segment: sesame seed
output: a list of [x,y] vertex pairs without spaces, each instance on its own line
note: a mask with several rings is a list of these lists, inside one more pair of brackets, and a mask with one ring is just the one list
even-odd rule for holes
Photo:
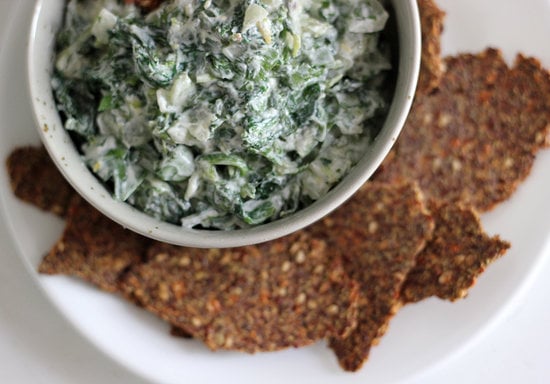
[[300,251],[296,253],[295,259],[296,263],[301,264],[305,262],[306,260],[306,255],[304,251],[302,250],[300,250]]

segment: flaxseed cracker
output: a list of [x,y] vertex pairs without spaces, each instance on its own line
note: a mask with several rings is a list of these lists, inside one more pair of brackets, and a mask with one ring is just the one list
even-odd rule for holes
[[413,184],[393,185],[371,182],[367,182],[352,198],[332,214],[313,226],[310,230],[318,236],[327,239],[329,249],[343,258],[345,268],[350,277],[359,282],[360,287],[358,325],[346,339],[331,338],[330,343],[344,369],[350,371],[357,371],[367,358],[372,345],[376,344],[385,331],[391,318],[395,313],[400,303],[398,299],[402,284],[409,270],[414,266],[416,256],[424,246],[431,235],[433,228],[433,221],[425,208],[419,191]]
[[73,275],[96,285],[104,290],[111,292],[119,292],[119,277],[130,265],[141,262],[145,255],[149,240],[126,229],[106,217],[76,194],[72,200],[68,210],[66,227],[62,236],[43,259],[39,267],[39,273]]
[[74,194],[74,190],[63,177],[43,147],[36,146],[25,146],[14,149],[7,158],[6,163],[11,186],[14,193],[19,199],[32,204],[45,211],[51,212],[62,217],[66,215],[70,200]]
[[433,0],[418,0],[421,25],[421,37],[422,41],[421,64],[417,89],[417,93],[423,94],[428,93],[437,88],[444,71],[443,61],[441,57],[441,45],[440,38],[443,31],[445,12],[440,9]]
[[148,252],[148,262],[133,268],[123,279],[122,286],[127,296],[148,310],[195,338],[203,341],[212,350],[225,349],[249,352],[272,351],[290,347],[300,347],[328,337],[345,337],[356,324],[358,287],[356,282],[349,279],[339,261],[328,254],[325,242],[311,237],[302,231],[292,235],[260,245],[226,249],[200,249],[179,247],[156,242]]
[[550,75],[537,60],[518,55],[514,67],[509,69],[498,50],[489,49],[477,55],[465,54],[446,59],[447,71],[441,81],[437,92],[427,95],[417,95],[411,113],[393,151],[376,174],[375,179],[388,182],[395,182],[409,179],[417,181],[423,192],[429,198],[463,203],[472,206],[481,212],[489,210],[509,197],[530,172],[537,150],[548,145],[550,128]]
[[433,237],[428,243],[426,247],[417,257],[416,265],[408,274],[401,292],[401,300],[405,303],[417,302],[426,298],[433,296],[452,301],[465,297],[468,291],[475,283],[477,278],[489,264],[505,253],[510,246],[508,242],[501,240],[499,236],[491,237],[484,232],[478,216],[471,208],[462,207],[454,203],[442,203],[430,202],[430,208],[435,220],[435,227]]

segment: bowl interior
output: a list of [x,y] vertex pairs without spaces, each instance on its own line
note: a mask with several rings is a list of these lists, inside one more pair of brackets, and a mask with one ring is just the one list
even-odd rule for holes
[[403,125],[411,105],[417,80],[420,60],[420,27],[416,0],[390,0],[395,23],[398,46],[395,90],[389,112],[380,132],[361,160],[342,181],[323,198],[294,214],[276,221],[250,228],[227,231],[201,230],[188,229],[154,219],[127,204],[113,199],[110,193],[86,167],[63,125],[55,104],[50,84],[55,34],[61,24],[65,0],[37,0],[30,31],[28,49],[28,84],[35,117],[42,141],[57,166],[76,191],[95,207],[115,221],[128,228],[143,235],[162,241],[179,245],[198,247],[232,247],[262,242],[286,235],[304,227],[323,217],[346,200],[371,176],[387,154],[396,140]]

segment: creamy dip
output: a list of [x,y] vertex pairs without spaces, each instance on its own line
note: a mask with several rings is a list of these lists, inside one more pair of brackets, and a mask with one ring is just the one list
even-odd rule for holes
[[69,0],[63,25],[58,34],[52,85],[65,128],[69,130],[87,165],[116,197],[161,220],[197,228],[235,229],[260,224],[288,215],[322,197],[357,163],[376,134],[388,105],[383,83],[391,67],[386,43],[380,37],[389,15],[378,0],[200,0],[168,0],[150,14],[142,14],[137,7],[114,0]]

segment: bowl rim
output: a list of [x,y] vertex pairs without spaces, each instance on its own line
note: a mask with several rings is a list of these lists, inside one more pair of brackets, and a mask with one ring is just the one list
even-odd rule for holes
[[[124,227],[147,237],[164,242],[182,246],[217,248],[234,247],[260,243],[284,236],[308,226],[331,212],[353,195],[372,175],[382,162],[397,139],[409,113],[416,88],[420,66],[421,38],[417,0],[390,0],[396,19],[398,42],[398,59],[397,78],[390,107],[381,130],[361,159],[342,180],[323,197],[304,208],[286,217],[267,223],[247,228],[231,230],[210,230],[191,229],[158,220],[140,211],[128,204],[114,199],[111,194],[86,167],[63,126],[52,93],[44,91],[50,88],[51,68],[53,64],[53,42],[65,3],[61,0],[37,0],[33,12],[31,25],[27,39],[27,84],[34,117],[42,143],[64,177],[81,196],[101,212]],[[36,52],[52,52],[52,55],[37,55]]]

